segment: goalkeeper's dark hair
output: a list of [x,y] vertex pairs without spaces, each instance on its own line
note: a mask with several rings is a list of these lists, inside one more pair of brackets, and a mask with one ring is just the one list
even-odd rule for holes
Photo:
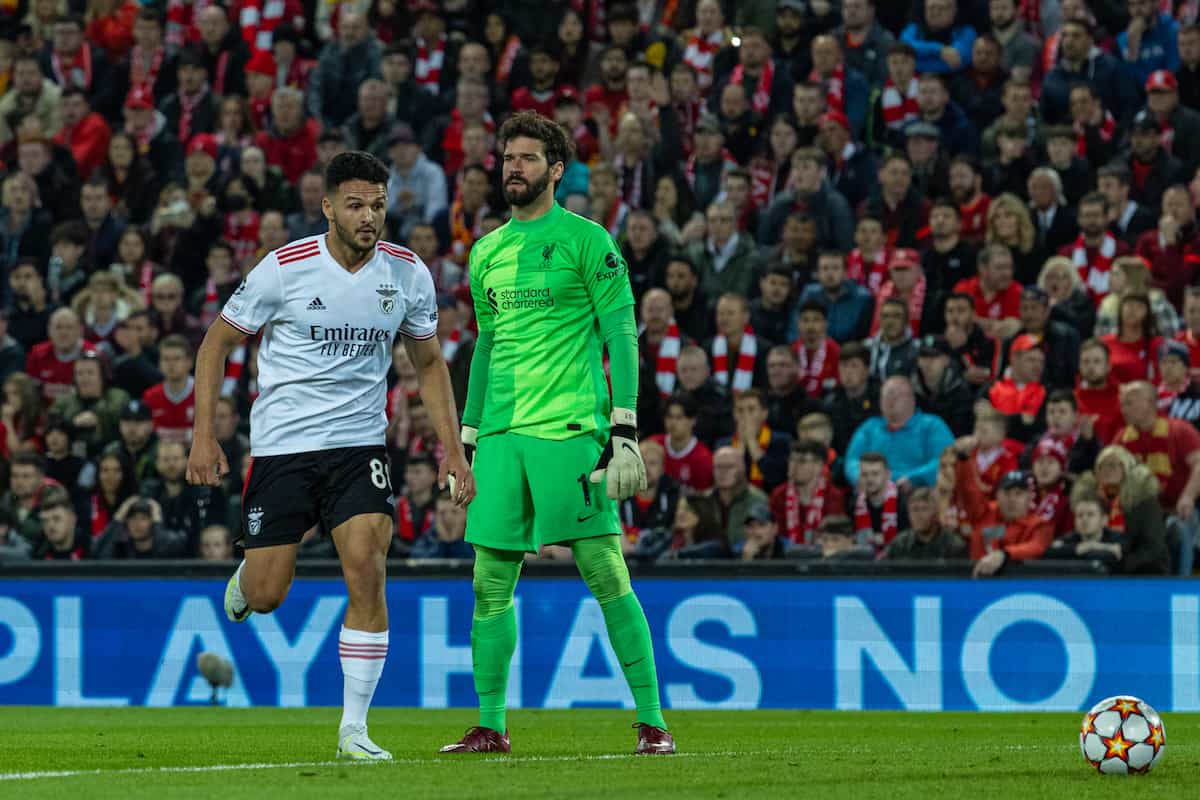
[[571,160],[574,154],[574,143],[563,128],[553,121],[532,110],[527,110],[513,114],[500,127],[498,138],[501,154],[506,148],[508,143],[515,138],[524,137],[535,139],[542,142],[547,162],[551,166],[560,161],[565,167]]
[[389,169],[376,157],[364,151],[348,151],[335,156],[326,167],[324,175],[326,192],[331,194],[337,191],[341,185],[349,181],[358,180],[373,184],[387,184],[389,179]]

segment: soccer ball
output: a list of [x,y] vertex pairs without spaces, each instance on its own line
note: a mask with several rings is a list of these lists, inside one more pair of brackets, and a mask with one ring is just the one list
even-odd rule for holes
[[1161,758],[1165,748],[1165,731],[1163,722],[1157,712],[1144,701],[1132,696],[1115,696],[1103,700],[1092,708],[1083,719],[1079,741],[1082,754],[1089,764],[1104,774],[1147,774]]

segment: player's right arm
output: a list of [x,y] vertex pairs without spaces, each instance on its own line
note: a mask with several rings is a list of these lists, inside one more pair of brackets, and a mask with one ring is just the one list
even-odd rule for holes
[[469,461],[473,460],[475,437],[482,418],[495,332],[495,319],[491,307],[487,302],[478,255],[484,248],[477,246],[472,249],[469,259],[469,273],[477,278],[471,282],[471,292],[478,332],[469,372],[467,396],[462,416],[463,442],[470,449],[467,453]]
[[274,255],[270,254],[248,274],[209,329],[197,353],[194,386],[195,408],[193,435],[186,476],[190,484],[216,486],[229,471],[229,466],[213,432],[216,402],[223,382],[226,360],[233,349],[271,320],[282,305],[283,293],[279,267]]

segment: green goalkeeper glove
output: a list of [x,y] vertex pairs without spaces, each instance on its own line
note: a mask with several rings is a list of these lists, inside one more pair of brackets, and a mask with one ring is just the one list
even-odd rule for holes
[[610,499],[620,501],[647,487],[647,479],[645,465],[638,446],[636,430],[636,413],[630,409],[614,408],[611,418],[612,425],[609,441],[590,477],[592,483],[606,482],[606,494]]
[[[473,461],[476,448],[477,428],[472,426],[463,425],[461,429],[461,438],[468,466],[473,466]],[[454,473],[448,473],[448,485],[450,494],[452,498],[457,497],[456,490],[456,479]]]

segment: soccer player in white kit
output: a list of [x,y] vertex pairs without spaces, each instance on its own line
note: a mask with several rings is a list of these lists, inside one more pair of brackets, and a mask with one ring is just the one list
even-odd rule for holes
[[338,758],[389,760],[392,754],[370,741],[366,724],[367,712],[386,658],[389,637],[384,568],[393,530],[393,500],[385,442],[386,379],[395,334],[401,333],[420,378],[420,394],[446,452],[439,474],[440,484],[450,483],[455,502],[465,506],[474,496],[474,481],[462,447],[450,378],[436,337],[437,305],[432,277],[421,259],[407,249],[380,240],[387,204],[388,168],[368,153],[350,152],[336,156],[326,167],[323,211],[330,224],[328,233],[299,240],[268,254],[248,275],[211,326],[197,354],[194,432],[186,477],[195,485],[216,485],[230,469],[212,430],[227,355],[248,336],[263,332],[258,359],[260,392],[251,411],[251,466],[243,496],[241,536],[246,556],[226,586],[225,609],[230,621],[243,622],[252,612],[270,613],[284,601],[293,578],[298,547],[303,534],[317,523],[332,536],[342,565],[349,600],[338,644],[344,676],[344,707],[338,735]]

